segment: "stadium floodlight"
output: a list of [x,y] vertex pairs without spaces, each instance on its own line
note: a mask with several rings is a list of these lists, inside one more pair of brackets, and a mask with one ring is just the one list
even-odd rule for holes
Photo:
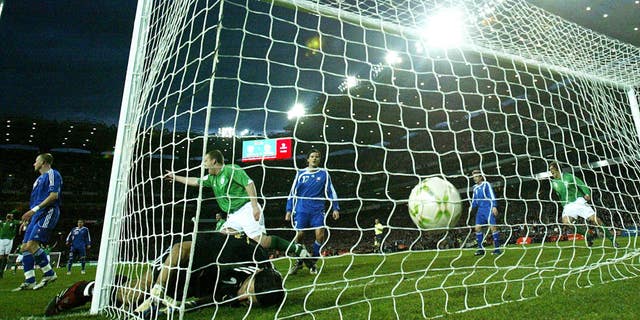
[[398,64],[402,62],[402,59],[398,53],[394,51],[388,51],[385,57],[385,61],[390,65],[392,66]]
[[220,127],[222,128],[218,128],[218,133],[217,131],[218,136],[223,137],[231,137],[235,136],[235,129],[232,127]]
[[349,88],[355,87],[358,83],[358,81],[356,77],[354,76],[347,76],[345,80],[346,87]]
[[354,76],[347,76],[343,82],[338,86],[338,89],[342,92],[343,92],[348,89],[352,88],[358,85],[358,79]]
[[296,103],[288,112],[288,119],[300,118],[301,117],[305,115],[306,111],[305,112],[305,107],[304,105],[300,103]]
[[249,134],[249,130],[248,129],[244,129],[240,132],[240,136],[245,136]]
[[434,48],[446,49],[459,47],[463,42],[466,35],[466,31],[464,21],[465,18],[463,12],[458,8],[453,7],[449,8],[443,8],[437,11],[431,16],[427,18],[425,27],[422,35],[427,47]]

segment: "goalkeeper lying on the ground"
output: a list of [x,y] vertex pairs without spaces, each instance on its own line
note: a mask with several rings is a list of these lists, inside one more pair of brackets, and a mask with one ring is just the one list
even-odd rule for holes
[[[254,242],[219,233],[199,234],[196,242],[191,277],[187,291],[187,311],[216,304],[225,304],[238,305],[244,303],[254,306],[270,306],[279,304],[284,300],[284,295],[281,275],[272,265],[265,250]],[[134,311],[144,317],[150,317],[158,313],[168,313],[178,306],[183,294],[186,270],[176,271],[177,265],[186,268],[193,242],[187,241],[173,245],[172,249],[156,261],[165,261],[156,266],[141,279],[127,281],[126,277],[118,277],[115,284],[120,286],[113,296],[113,304],[121,304],[125,308],[137,307]],[[92,300],[94,282],[79,281],[61,292],[50,302],[44,314],[50,316],[75,307],[82,306]],[[145,296],[149,297],[137,306],[137,303]],[[139,292],[151,289],[149,294]]]

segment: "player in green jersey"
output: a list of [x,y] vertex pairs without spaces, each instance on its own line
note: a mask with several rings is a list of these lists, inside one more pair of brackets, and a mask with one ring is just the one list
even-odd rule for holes
[[227,213],[227,219],[219,232],[230,234],[244,233],[250,238],[254,240],[266,249],[275,249],[305,258],[310,256],[306,249],[300,244],[296,244],[274,235],[267,235],[262,210],[257,200],[257,191],[254,183],[242,168],[234,164],[225,164],[223,154],[218,150],[211,150],[205,156],[203,162],[204,167],[208,170],[208,175],[201,178],[179,176],[168,170],[164,177],[166,180],[179,182],[190,186],[197,187],[201,185],[212,189],[219,207],[223,211]]
[[18,228],[20,224],[20,221],[14,220],[13,213],[8,213],[5,220],[0,223],[0,279],[3,278],[3,274],[7,264],[8,260],[8,256],[11,252],[13,244],[13,240],[16,234]]
[[[552,162],[548,167],[553,178],[551,182],[553,189],[560,199],[560,203],[563,205],[562,222],[565,226],[569,226],[573,227],[573,221],[579,217],[581,217],[599,227],[607,238],[611,240],[614,246],[619,247],[615,241],[612,234],[604,227],[601,219],[597,217],[595,212],[591,206],[586,202],[591,202],[591,190],[582,180],[570,173],[562,173],[560,168],[557,162]],[[580,226],[576,226],[576,232],[584,234],[590,247],[593,244],[587,228]]]
[[216,213],[216,225],[215,229],[216,231],[220,231],[224,225],[224,224],[226,221],[222,216],[222,214],[220,213]]
[[383,226],[378,218],[375,218],[374,229],[375,236],[374,241],[374,246],[377,252],[378,251],[382,251],[382,247],[381,247],[384,234],[384,229],[385,227]]

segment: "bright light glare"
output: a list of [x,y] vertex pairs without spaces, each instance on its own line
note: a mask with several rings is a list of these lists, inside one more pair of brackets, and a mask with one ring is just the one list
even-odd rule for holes
[[249,134],[249,130],[247,129],[245,129],[240,132],[240,136],[245,136]]
[[218,128],[218,136],[223,137],[231,137],[235,136],[235,129],[232,127],[220,127],[222,128]]
[[355,87],[358,83],[358,81],[356,77],[354,76],[347,76],[344,83],[345,83],[346,88],[350,88]]
[[464,18],[463,12],[457,8],[443,8],[430,17],[428,18],[423,37],[425,40],[427,46],[432,47],[445,49],[459,47],[463,42],[465,37]]
[[385,61],[390,65],[394,65],[402,62],[402,60],[398,53],[394,51],[390,51],[386,53]]
[[301,103],[296,103],[288,112],[288,119],[299,118],[305,115],[306,112],[305,109],[304,105],[300,104]]

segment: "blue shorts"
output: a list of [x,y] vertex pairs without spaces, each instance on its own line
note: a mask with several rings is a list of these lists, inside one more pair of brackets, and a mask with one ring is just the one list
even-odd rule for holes
[[75,257],[82,258],[86,257],[86,247],[76,247],[72,246],[70,251],[69,253],[69,257],[71,258]]
[[482,210],[478,209],[476,216],[476,225],[488,225],[486,224],[492,225],[496,225],[496,216],[491,213],[491,209],[486,210],[488,209]]
[[319,228],[325,226],[325,219],[324,212],[315,212],[311,213],[305,212],[294,212],[294,228],[297,230],[312,228]]
[[59,208],[55,207],[47,207],[37,212],[33,215],[24,235],[23,243],[27,243],[29,241],[36,241],[40,243],[47,243],[59,219]]

